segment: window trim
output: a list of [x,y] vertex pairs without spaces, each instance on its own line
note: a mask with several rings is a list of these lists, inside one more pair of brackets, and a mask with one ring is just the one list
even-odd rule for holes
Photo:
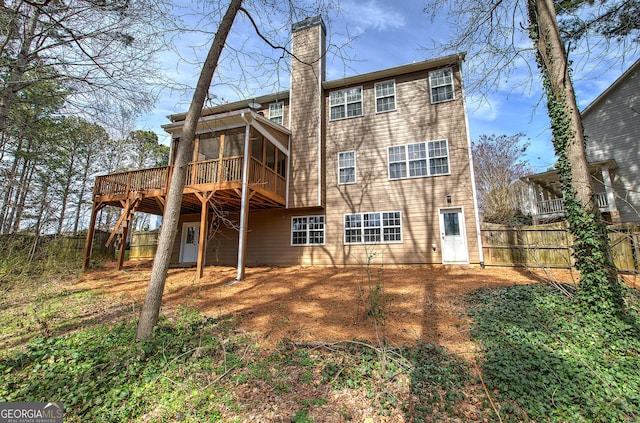
[[[433,177],[451,175],[451,163],[448,139],[444,138],[443,139],[431,140],[420,142],[398,145],[388,146],[387,151],[387,160],[388,180],[398,180]],[[440,173],[432,174],[431,171],[430,160],[444,157],[445,156],[431,157],[429,154],[429,144],[435,142],[442,142],[443,140],[445,143],[448,172],[444,173]],[[404,152],[405,176],[399,177],[391,177],[391,163],[403,163],[400,161],[391,162],[390,157],[391,148],[397,148],[399,147],[404,147]],[[424,143],[425,155],[425,159],[410,159],[408,152],[408,146],[413,145],[419,145]],[[410,176],[410,163],[418,161],[419,160],[426,160],[426,174],[422,175]]]
[[[337,185],[348,185],[357,183],[357,175],[356,171],[357,159],[357,155],[355,150],[350,150],[348,151],[338,152],[337,165],[338,170],[337,179]],[[353,181],[347,182],[341,182],[341,176],[340,171],[343,169],[347,169],[349,168],[353,168]],[[341,167],[340,163],[340,159],[341,155],[350,153],[354,154],[353,155],[353,166],[347,166]]]
[[[280,125],[284,125],[284,102],[282,101],[278,101],[269,104],[269,120]],[[276,106],[274,105],[281,105],[281,114],[279,115],[273,115],[272,112],[272,106]],[[283,121],[281,123],[274,121],[273,118],[279,118]]]
[[[431,104],[437,104],[445,102],[452,101],[456,99],[454,80],[454,73],[452,67],[445,67],[447,68],[436,69],[429,72],[429,87],[430,87],[429,91]],[[451,74],[451,82],[447,84],[436,85],[436,86],[432,85],[432,75],[436,72],[441,71],[445,71],[449,70]],[[434,101],[434,97],[433,92],[434,88],[444,87],[447,86],[451,86],[452,93],[452,97],[448,99],[442,100]]]
[[[385,113],[395,111],[397,110],[397,103],[396,101],[397,97],[396,82],[395,78],[390,80],[375,82],[374,86],[374,90],[375,106],[376,113]],[[392,83],[393,89],[393,95],[387,95],[378,97],[377,92],[377,86],[383,84]],[[393,108],[386,110],[378,110],[378,99],[384,98],[388,98],[393,96]]]
[[[364,90],[362,85],[356,86],[335,90],[329,92],[329,121],[335,121],[360,117],[364,116]],[[353,89],[360,89],[360,100],[357,102],[347,102],[347,92]],[[348,116],[348,104],[355,104],[360,102],[361,108],[360,106],[361,113],[358,115]],[[333,107],[337,107],[338,106],[343,106],[345,111],[345,117],[333,118],[331,112]],[[343,101],[338,104],[332,104],[332,93],[343,93],[342,97]]]
[[[294,247],[307,246],[321,246],[325,245],[326,241],[326,215],[323,214],[319,215],[291,216],[290,242],[290,246]],[[322,236],[322,243],[310,243],[310,232],[312,231],[309,227],[308,218],[316,218],[321,216],[322,220],[322,230],[321,228]],[[302,232],[302,230],[294,231],[294,219],[305,219],[305,224],[306,226],[304,230],[305,234],[305,243],[301,244],[294,244],[294,232]]]
[[[391,211],[368,212],[356,213],[347,213],[343,215],[343,243],[346,245],[368,245],[391,244],[403,244],[402,213],[400,210],[393,210]],[[379,215],[379,226],[369,226],[369,228],[379,228],[380,241],[365,241],[365,215],[375,215]],[[348,228],[346,226],[348,216],[360,216],[360,224],[359,228],[360,232],[360,241],[351,242],[347,240],[347,229],[353,230],[357,230],[359,229],[354,227]],[[400,240],[385,240],[385,229],[390,229],[392,228],[399,228]],[[399,225],[384,225],[384,214],[398,214]]]

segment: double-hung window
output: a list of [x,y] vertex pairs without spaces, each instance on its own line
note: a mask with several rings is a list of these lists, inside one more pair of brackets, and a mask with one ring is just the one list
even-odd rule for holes
[[395,80],[376,83],[375,85],[376,113],[384,112],[388,111],[392,111],[396,109],[395,98]]
[[269,119],[272,121],[281,125],[283,125],[283,119],[284,103],[282,102],[278,102],[274,103],[269,104]]
[[342,152],[338,153],[338,184],[352,184],[356,182],[356,164],[355,151],[351,151],[347,152]]
[[452,68],[446,68],[444,69],[436,70],[429,73],[430,88],[431,94],[431,103],[437,103],[452,100],[454,99],[453,79]]
[[400,179],[422,177],[440,175],[449,173],[449,162],[447,140],[439,140],[389,147],[388,152],[389,169],[388,167],[389,179]]
[[316,215],[314,216],[302,216],[292,217],[291,245],[297,246],[312,245],[323,245],[325,242],[325,215]]
[[355,87],[351,88],[330,92],[330,120],[335,120],[353,117],[361,116],[363,115],[362,92],[362,87]]
[[345,244],[361,244],[384,243],[397,243],[402,242],[401,227],[401,213],[397,211],[383,212],[361,213],[348,214],[344,216],[344,240]]

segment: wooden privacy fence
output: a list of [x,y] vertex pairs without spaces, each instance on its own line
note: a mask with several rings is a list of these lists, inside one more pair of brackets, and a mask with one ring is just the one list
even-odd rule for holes
[[[4,252],[4,249],[9,247],[13,242],[13,248],[20,248],[24,250],[29,251],[32,256],[38,253],[42,253],[51,258],[83,258],[86,239],[86,234],[70,235],[43,235],[36,237],[32,234],[0,235],[0,252]],[[96,231],[94,235],[94,246],[92,251],[94,256],[113,256],[113,248],[104,247],[109,236],[108,232],[100,231]]]
[[[72,256],[83,257],[84,253],[86,238],[86,234],[81,235],[77,235],[56,237],[53,242],[58,249],[63,252],[66,252]],[[114,252],[113,247],[105,247],[106,242],[109,237],[109,232],[101,231],[96,231],[94,234],[94,244],[92,250],[92,255],[113,256]]]
[[129,259],[153,259],[156,252],[159,234],[158,231],[148,231],[144,232],[135,232],[132,236],[130,246],[130,250]]
[[[487,225],[481,229],[485,265],[494,266],[512,266],[535,267],[566,268],[573,267],[573,260],[571,256],[572,238],[565,226],[561,224],[547,225],[515,227],[495,225]],[[610,226],[608,234],[612,253],[616,267],[619,271],[630,272],[638,272],[640,257],[640,228],[628,226]]]

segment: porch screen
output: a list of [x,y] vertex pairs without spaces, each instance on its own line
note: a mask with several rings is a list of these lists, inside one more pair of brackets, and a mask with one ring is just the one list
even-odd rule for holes
[[243,128],[238,128],[225,131],[224,152],[224,157],[235,157],[243,155],[244,145],[245,130],[243,126]]
[[220,148],[220,139],[219,135],[207,134],[201,134],[198,147],[198,161],[202,161],[211,160],[219,158]]

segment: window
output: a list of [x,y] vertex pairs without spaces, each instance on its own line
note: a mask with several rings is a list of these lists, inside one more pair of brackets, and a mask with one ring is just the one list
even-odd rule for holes
[[292,217],[292,227],[291,244],[295,246],[308,245],[323,245],[325,237],[325,215],[318,215],[316,216],[308,216]]
[[448,154],[447,148],[447,144],[446,140],[442,140],[438,141],[432,141],[428,143],[429,159],[429,173],[432,175],[437,175],[449,173]]
[[400,179],[431,176],[440,175],[449,173],[449,169],[447,140],[432,141],[398,146],[393,146],[388,148],[389,172],[389,179]]
[[453,81],[451,68],[447,68],[430,72],[429,75],[431,94],[431,103],[437,103],[452,100],[454,99]]
[[391,80],[391,81],[380,82],[375,84],[376,112],[377,113],[389,111],[392,111],[396,109],[395,102],[395,81]]
[[330,120],[335,120],[353,117],[362,116],[363,112],[362,99],[362,87],[356,87],[352,88],[336,91],[330,93]]
[[364,213],[348,214],[344,216],[344,243],[349,244],[391,243],[402,242],[401,229],[401,213],[398,211],[384,212]]
[[355,163],[355,151],[348,152],[342,152],[338,153],[338,184],[352,184],[356,182]]
[[282,102],[278,102],[274,103],[269,104],[269,119],[272,121],[281,125],[283,125],[283,117],[284,103]]

